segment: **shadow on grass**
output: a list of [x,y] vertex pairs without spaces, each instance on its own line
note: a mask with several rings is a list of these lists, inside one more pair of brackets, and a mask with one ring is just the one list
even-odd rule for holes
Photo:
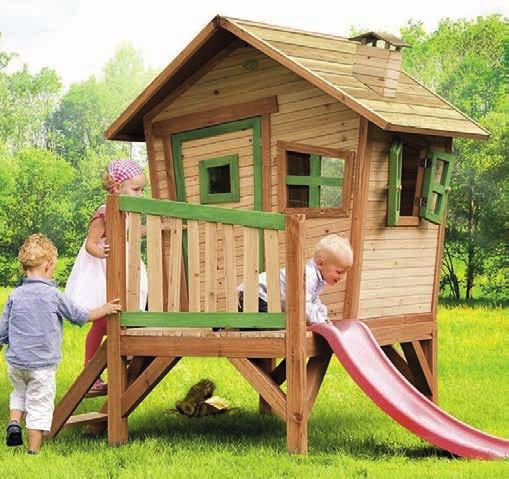
[[[228,414],[198,418],[189,418],[165,412],[160,414],[146,414],[130,419],[129,442],[133,444],[154,440],[161,444],[162,449],[168,448],[181,450],[188,449],[197,452],[201,450],[220,453],[226,450],[246,451],[262,447],[265,454],[270,451],[274,454],[286,453],[286,426],[277,416],[261,416],[254,412],[236,411]],[[372,436],[370,431],[351,431],[347,427],[339,429],[326,418],[315,418],[310,425],[309,447],[311,456],[331,455],[338,454],[366,460],[377,460],[395,457],[405,457],[411,459],[439,458],[452,459],[456,456],[444,451],[424,444],[414,447],[393,442],[389,443],[383,442]],[[77,430],[71,433],[65,433],[61,436],[63,440],[56,439],[57,447],[70,450],[77,446],[75,442],[92,447],[104,447],[105,436],[95,437],[86,435],[83,431]],[[339,422],[346,425],[353,417],[347,416],[338,418]]]

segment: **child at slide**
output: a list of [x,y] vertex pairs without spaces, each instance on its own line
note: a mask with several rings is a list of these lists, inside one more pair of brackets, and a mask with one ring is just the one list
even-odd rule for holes
[[55,376],[61,357],[62,327],[62,317],[67,318],[70,322],[81,326],[88,321],[95,321],[121,310],[118,299],[91,310],[80,307],[57,289],[56,283],[52,280],[56,264],[57,250],[51,241],[43,234],[33,234],[25,241],[19,252],[18,258],[26,275],[18,287],[11,292],[6,303],[0,325],[0,344],[7,344],[6,359],[8,363],[8,376],[13,388],[10,398],[10,420],[8,424],[6,440],[7,446],[18,446],[23,444],[22,437],[21,421],[24,415],[28,434],[28,454],[35,454],[39,451],[43,435],[51,429],[56,387]]
[[[344,278],[345,274],[351,267],[353,263],[353,254],[351,246],[348,240],[338,235],[328,235],[319,240],[315,246],[313,258],[308,260],[305,268],[306,290],[306,308],[307,324],[311,324],[328,321],[328,314],[327,307],[320,301],[320,294],[326,285],[334,285]],[[258,297],[259,312],[267,312],[267,285],[266,272],[259,274]],[[284,267],[280,272],[280,278],[282,310],[285,311],[286,289],[286,275]],[[243,293],[244,287],[242,283],[238,288],[239,298],[239,311],[243,311]]]
[[[90,220],[88,234],[78,254],[74,265],[67,282],[65,290],[66,294],[82,307],[91,308],[97,307],[105,302],[106,294],[106,261],[109,251],[109,246],[106,241],[106,205],[101,205],[96,211]],[[146,182],[143,170],[136,162],[129,160],[112,160],[102,176],[103,187],[108,193],[132,196],[142,196]],[[85,366],[90,361],[99,348],[106,333],[106,318],[101,318],[93,323],[87,335],[85,345]],[[148,282],[145,266],[141,260],[140,269],[140,310],[145,310],[147,298]],[[102,392],[106,390],[106,385],[99,377],[92,387],[91,392]]]

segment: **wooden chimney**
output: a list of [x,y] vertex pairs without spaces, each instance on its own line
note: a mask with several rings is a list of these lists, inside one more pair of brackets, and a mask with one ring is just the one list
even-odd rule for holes
[[402,56],[401,55],[401,48],[410,46],[398,38],[393,35],[385,33],[368,32],[364,34],[350,38],[350,40],[358,41],[356,58],[353,67],[353,72],[354,76],[379,94],[385,97],[395,97],[401,71]]

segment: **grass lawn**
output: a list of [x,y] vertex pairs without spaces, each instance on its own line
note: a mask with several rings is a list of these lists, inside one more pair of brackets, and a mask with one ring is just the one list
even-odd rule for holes
[[[60,478],[75,477],[121,478],[146,476],[152,478],[236,477],[257,478],[282,477],[345,478],[481,478],[509,477],[509,461],[487,462],[454,459],[428,445],[399,426],[374,406],[346,374],[337,360],[333,360],[309,422],[309,453],[307,457],[289,456],[286,451],[284,424],[277,418],[257,415],[257,395],[225,359],[184,359],[130,417],[130,438],[128,444],[120,448],[109,448],[104,437],[97,439],[88,438],[80,429],[66,430],[54,440],[45,444],[40,456],[27,456],[23,448],[9,449],[0,443],[0,462],[3,477],[15,478],[40,477]],[[506,310],[494,309],[454,307],[441,309],[439,315],[439,394],[442,407],[465,422],[494,434],[509,438],[509,357],[507,345],[509,326]],[[180,417],[167,412],[191,385],[205,377],[215,380],[218,395],[230,399],[237,410],[227,415],[194,419]],[[58,374],[58,398],[63,395],[80,370],[82,364],[85,330],[66,325],[64,335],[64,358]],[[10,385],[6,376],[6,364],[3,357],[0,361],[0,424],[7,422]],[[87,400],[81,411],[98,409],[102,401],[96,398]],[[8,291],[0,289],[0,306],[5,301]]]

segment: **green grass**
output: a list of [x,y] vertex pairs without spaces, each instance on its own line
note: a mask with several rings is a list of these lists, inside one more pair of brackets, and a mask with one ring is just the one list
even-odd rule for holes
[[[0,460],[3,478],[47,477],[56,478],[79,477],[121,478],[146,476],[151,478],[234,477],[265,478],[273,477],[354,478],[480,478],[509,477],[509,462],[488,462],[454,459],[428,445],[389,419],[364,396],[335,359],[330,367],[309,423],[309,455],[305,457],[289,456],[286,451],[284,425],[278,418],[257,415],[257,395],[225,359],[184,359],[130,417],[130,436],[128,444],[120,448],[109,448],[104,437],[97,439],[88,438],[80,429],[64,431],[54,440],[45,444],[40,456],[28,457],[21,448],[9,449],[0,444]],[[506,344],[509,328],[505,309],[441,308],[439,315],[439,393],[441,406],[459,418],[490,433],[508,437],[509,362]],[[214,379],[219,395],[229,399],[238,410],[228,415],[190,420],[167,412],[191,385],[205,377]],[[81,368],[86,330],[66,325],[64,336],[64,358],[58,374],[58,397],[62,396]],[[0,361],[0,420],[4,422],[8,419],[8,397],[10,389],[3,357]],[[90,399],[79,411],[97,410],[101,399]],[[0,305],[6,300],[6,290],[0,290]]]

